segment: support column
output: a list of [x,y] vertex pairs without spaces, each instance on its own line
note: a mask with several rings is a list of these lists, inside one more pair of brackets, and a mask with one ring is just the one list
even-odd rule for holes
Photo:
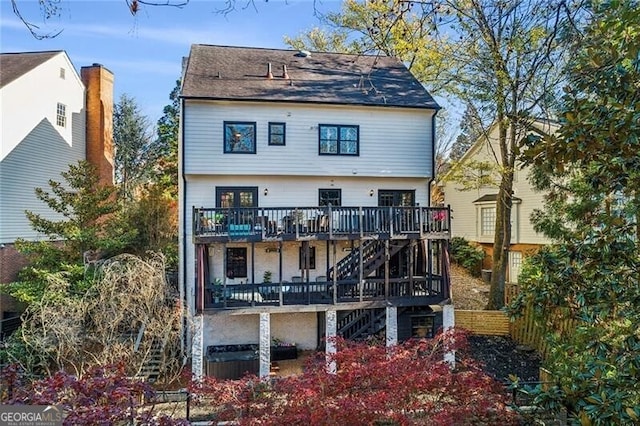
[[259,375],[261,379],[266,379],[269,377],[270,369],[270,347],[271,343],[270,330],[270,313],[260,313],[259,320],[260,324],[259,361]]
[[[455,325],[454,305],[448,304],[443,306],[443,332],[451,331]],[[450,364],[451,368],[455,368],[455,350],[450,350],[444,353],[444,361]]]
[[337,311],[333,310],[326,311],[326,356],[327,372],[330,374],[336,374],[337,370],[335,361],[330,359],[332,355],[336,353],[337,349],[335,339],[337,335]]
[[398,330],[397,307],[395,306],[388,306],[386,309],[386,346],[389,347],[396,346],[398,343]]
[[201,378],[204,373],[203,363],[204,359],[204,347],[203,324],[203,315],[196,315],[193,319],[193,331],[191,351],[192,362],[191,360],[192,375],[196,378]]

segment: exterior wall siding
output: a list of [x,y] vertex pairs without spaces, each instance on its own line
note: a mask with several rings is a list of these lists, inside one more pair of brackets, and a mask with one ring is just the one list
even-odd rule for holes
[[[470,241],[489,244],[493,243],[494,235],[481,235],[480,212],[481,206],[488,206],[492,203],[479,205],[472,202],[485,195],[498,194],[499,177],[496,177],[496,185],[487,186],[477,189],[463,191],[459,183],[445,180],[443,187],[444,205],[450,205],[452,211],[451,225],[453,237],[462,237]],[[528,179],[530,168],[521,169],[517,165],[513,187],[514,196],[522,201],[513,203],[511,222],[512,222],[512,244],[546,244],[550,241],[541,234],[536,233],[530,220],[533,211],[542,207],[544,202],[543,194],[534,191]],[[465,155],[465,160],[485,161],[495,163],[495,158],[486,141],[475,145],[469,153]]]
[[[432,177],[431,122],[432,110],[361,107],[286,105],[267,103],[198,102],[187,99],[184,112],[185,128],[185,174],[251,175],[344,176],[393,177]],[[318,124],[359,125],[359,156],[318,155]],[[256,122],[256,154],[223,154],[223,121]],[[268,146],[268,122],[286,122],[286,146]]]
[[[48,179],[61,180],[60,172],[67,170],[68,165],[85,158],[84,105],[84,87],[65,54],[60,54],[2,88],[0,95],[2,102],[0,114],[5,125],[1,125],[2,139],[2,156],[0,162],[0,180],[2,187],[0,194],[0,243],[12,243],[16,238],[37,239],[43,237],[32,230],[24,214],[24,210],[30,210],[52,219],[59,218],[46,205],[35,197],[34,188],[48,188]],[[56,108],[58,102],[66,104],[67,127],[56,125]],[[65,68],[65,79],[60,79],[60,68]],[[44,86],[48,90],[40,90]]]

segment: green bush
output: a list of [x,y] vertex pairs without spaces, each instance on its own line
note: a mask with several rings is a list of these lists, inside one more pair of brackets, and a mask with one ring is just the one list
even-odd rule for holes
[[450,250],[452,261],[461,266],[471,273],[472,275],[476,277],[480,276],[481,268],[484,257],[484,253],[481,248],[471,243],[462,237],[452,237],[450,244]]

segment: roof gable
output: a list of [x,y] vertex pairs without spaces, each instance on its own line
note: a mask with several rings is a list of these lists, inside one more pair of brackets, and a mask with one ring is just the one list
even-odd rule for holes
[[46,51],[42,52],[32,52],[4,53],[0,54],[0,88],[5,86],[25,74],[57,55],[64,52],[62,51]]
[[[303,53],[293,50],[286,50],[206,45],[197,44],[192,46],[183,79],[182,96],[186,98],[217,99],[248,101],[273,101],[386,106],[438,109],[438,105],[424,87],[396,57],[312,52]],[[271,77],[267,74],[271,64]]]

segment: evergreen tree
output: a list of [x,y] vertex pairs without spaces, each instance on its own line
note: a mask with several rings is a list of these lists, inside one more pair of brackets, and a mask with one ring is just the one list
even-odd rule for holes
[[85,278],[84,263],[120,252],[135,235],[135,231],[125,225],[118,216],[118,206],[115,187],[100,184],[98,174],[94,166],[84,160],[74,165],[69,166],[69,170],[62,173],[63,182],[49,180],[49,191],[41,188],[35,188],[37,198],[47,204],[58,217],[53,219],[26,210],[26,215],[33,229],[47,236],[48,240],[34,241],[16,240],[16,248],[28,257],[30,264],[19,272],[18,281],[8,287],[8,291],[19,300],[29,303],[40,301],[48,276],[61,273],[68,276],[72,292],[90,284]]
[[113,133],[115,149],[114,165],[116,182],[120,185],[121,194],[125,200],[132,200],[136,190],[151,179],[155,172],[159,155],[158,144],[153,138],[149,121],[141,112],[135,100],[124,93],[114,106]]
[[181,86],[181,81],[177,79],[176,84],[169,97],[172,102],[163,108],[163,116],[157,121],[157,143],[159,152],[158,165],[158,174],[154,179],[172,198],[177,199],[178,195],[178,145],[180,118],[180,102],[179,97]]
[[640,420],[640,391],[637,380],[640,369],[640,224],[640,67],[640,18],[638,1],[625,0],[613,2],[595,2],[592,21],[585,29],[570,67],[569,81],[563,103],[560,129],[554,135],[543,134],[530,140],[526,158],[534,167],[536,185],[548,193],[546,207],[534,217],[537,229],[554,240],[554,244],[533,257],[524,270],[521,292],[513,311],[518,312],[526,305],[533,306],[543,324],[560,312],[567,319],[576,319],[578,327],[567,334],[551,333],[547,336],[552,350],[547,364],[556,384],[546,389],[538,389],[538,401],[550,408],[566,406],[574,424],[638,424]]

